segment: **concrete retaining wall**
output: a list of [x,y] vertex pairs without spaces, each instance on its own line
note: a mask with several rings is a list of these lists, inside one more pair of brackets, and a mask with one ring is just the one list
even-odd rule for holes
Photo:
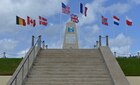
[[114,85],[130,85],[124,74],[119,65],[112,53],[109,47],[105,46],[102,46],[98,49],[100,50],[105,62],[106,62],[106,64],[111,76],[114,83]]

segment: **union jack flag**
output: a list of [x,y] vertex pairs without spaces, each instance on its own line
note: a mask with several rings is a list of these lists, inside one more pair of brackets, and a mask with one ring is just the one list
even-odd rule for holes
[[70,12],[70,7],[66,6],[63,2],[62,5],[62,13],[69,14]]
[[78,17],[77,15],[71,14],[71,21],[76,22],[74,23],[78,23],[79,22]]

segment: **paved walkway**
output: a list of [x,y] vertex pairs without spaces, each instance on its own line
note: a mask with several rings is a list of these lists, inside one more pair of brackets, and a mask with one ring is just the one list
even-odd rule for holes
[[135,77],[131,76],[127,76],[128,82],[129,80],[130,85],[140,85],[140,76],[136,77],[135,75]]
[[10,78],[12,76],[0,76],[0,85],[6,85],[6,84]]

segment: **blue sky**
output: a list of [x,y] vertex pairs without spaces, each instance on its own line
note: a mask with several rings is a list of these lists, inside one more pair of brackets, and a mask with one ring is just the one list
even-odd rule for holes
[[[38,35],[42,35],[42,40],[46,40],[45,41],[49,48],[62,48],[64,34],[65,26],[66,22],[70,21],[70,15],[67,15],[62,13],[61,2],[62,2],[70,6],[71,12],[72,13],[77,14],[79,18],[79,23],[76,24],[78,33],[79,43],[80,48],[93,48],[94,45],[99,35],[105,36],[108,35],[109,37],[109,42],[111,50],[121,54],[136,54],[139,50],[140,52],[140,44],[139,46],[140,41],[139,37],[140,27],[140,23],[139,25],[140,19],[139,11],[140,5],[140,1],[138,0],[0,0],[0,33],[0,53],[6,52],[7,53],[6,57],[17,57],[24,56],[26,52],[27,52],[31,45],[31,36],[34,35],[37,37]],[[25,27],[17,25],[16,24],[16,15],[25,19],[28,15],[29,16],[37,21],[38,21],[38,16],[40,16],[44,17],[48,19],[48,25],[46,26],[41,26],[37,24],[36,28],[29,25]],[[83,3],[84,5],[88,7],[87,16],[88,17],[86,17],[79,13],[79,3]],[[114,15],[120,18],[120,25],[116,27],[113,23],[113,18],[112,18]],[[109,26],[105,26],[101,24],[101,17],[102,15],[108,19]],[[133,22],[133,26],[130,27],[126,25],[125,21],[127,15]],[[1,55],[0,55],[1,58],[3,56]]]

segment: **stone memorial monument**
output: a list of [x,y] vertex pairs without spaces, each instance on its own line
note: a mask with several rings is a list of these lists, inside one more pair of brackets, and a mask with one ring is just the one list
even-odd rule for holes
[[78,49],[79,48],[78,43],[78,39],[77,35],[76,24],[73,22],[71,21],[66,23],[66,27],[64,36],[63,49]]

